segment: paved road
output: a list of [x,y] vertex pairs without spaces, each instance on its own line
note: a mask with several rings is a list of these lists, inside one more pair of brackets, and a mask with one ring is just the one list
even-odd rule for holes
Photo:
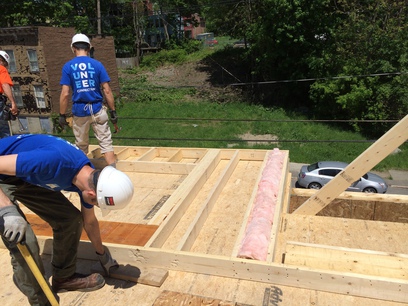
[[[376,172],[375,173],[381,176],[387,183],[389,187],[387,193],[388,194],[397,194],[408,195],[408,171],[390,170],[387,172],[380,173]],[[292,187],[294,187],[301,167],[304,164],[294,163],[290,163],[289,168],[290,173],[291,171],[292,177]]]

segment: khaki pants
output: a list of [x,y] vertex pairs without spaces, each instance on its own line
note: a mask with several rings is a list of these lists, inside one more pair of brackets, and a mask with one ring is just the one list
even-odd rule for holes
[[[77,251],[83,227],[82,216],[79,210],[61,193],[26,183],[16,177],[12,177],[4,180],[0,180],[0,187],[5,194],[9,197],[12,202],[19,201],[49,224],[52,228],[53,232],[53,249],[51,262],[53,270],[53,277],[60,278],[64,278],[69,277],[75,273],[76,269]],[[9,249],[13,268],[13,281],[22,293],[26,295],[31,305],[49,305],[48,300],[17,247],[11,247],[6,239],[3,239],[5,246]],[[39,252],[39,247],[37,239],[31,227],[32,226],[28,226],[25,236],[25,242],[33,258],[43,275],[45,275],[45,271],[43,265]],[[18,208],[22,216],[25,217],[22,211]]]
[[102,154],[113,151],[113,147],[112,143],[111,132],[109,125],[109,120],[107,112],[104,106],[100,111],[92,116],[82,117],[73,116],[73,130],[76,140],[75,145],[87,155],[89,148],[89,131],[91,126],[98,141]]

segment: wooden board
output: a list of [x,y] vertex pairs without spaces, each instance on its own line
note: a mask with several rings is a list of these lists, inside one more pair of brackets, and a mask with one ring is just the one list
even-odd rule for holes
[[[168,270],[157,268],[148,267],[140,268],[127,264],[129,265],[119,265],[119,267],[112,267],[110,270],[109,277],[122,280],[129,281],[146,285],[160,287],[166,279],[168,275]],[[106,277],[107,275],[100,264],[101,263],[95,263],[91,268],[91,273],[98,273]]]
[[306,243],[293,242],[287,241],[284,259],[285,264],[309,267],[310,268],[357,273],[361,274],[392,278],[407,279],[408,273],[408,255],[402,254],[348,248]]
[[327,184],[325,185],[315,194],[297,209],[294,213],[297,214],[304,214],[315,215],[324,208],[351,185],[369,171],[391,153],[407,140],[408,120],[408,114],[405,117],[361,154]]
[[[244,304],[237,303],[229,301],[225,301],[218,299],[205,297],[194,295],[178,292],[169,291],[165,290],[159,296],[154,303],[153,306],[170,306],[168,305],[177,306],[185,306],[183,305],[198,306],[206,305],[211,306],[244,306]],[[251,305],[245,304],[245,306],[249,306]]]
[[[152,225],[134,224],[115,222],[103,221],[99,221],[100,230],[102,239],[103,242],[108,243],[124,244],[129,245],[142,246],[146,244],[146,243],[154,233],[158,226]],[[36,235],[52,237],[52,228],[37,215],[25,213],[26,217]],[[81,240],[90,241],[84,230],[82,231]]]

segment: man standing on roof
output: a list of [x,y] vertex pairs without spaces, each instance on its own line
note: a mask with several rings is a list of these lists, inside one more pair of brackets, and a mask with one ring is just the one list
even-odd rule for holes
[[11,101],[11,106],[10,110],[5,110],[10,111],[15,117],[18,113],[18,109],[12,93],[11,86],[13,86],[13,83],[7,69],[10,59],[9,55],[4,51],[0,50],[0,111],[0,138],[2,138],[10,135],[10,131],[8,121],[7,123],[6,113],[4,109],[6,106],[7,98]]
[[113,94],[109,84],[110,79],[106,70],[100,62],[88,56],[91,48],[91,44],[89,38],[83,34],[75,34],[72,39],[71,49],[75,57],[63,66],[61,81],[62,89],[60,97],[60,115],[59,122],[62,127],[67,125],[65,112],[67,111],[69,96],[69,89],[72,88],[72,98],[73,130],[76,140],[76,145],[86,154],[88,153],[89,141],[89,131],[91,124],[95,135],[98,140],[101,151],[104,156],[107,163],[114,166],[116,161],[112,144],[111,133],[108,122],[109,120],[105,107],[103,107],[103,101],[104,95],[108,105],[112,123],[116,124],[118,120],[116,112]]
[[[24,240],[41,272],[45,272],[39,252],[37,239],[18,204],[20,202],[50,225],[53,231],[52,272],[52,288],[55,293],[62,291],[91,291],[103,287],[106,280],[99,274],[84,275],[76,273],[77,251],[83,227],[93,246],[106,273],[109,273],[110,268],[118,265],[102,244],[98,220],[95,215],[94,206],[98,206],[104,215],[112,210],[124,208],[131,200],[134,191],[132,182],[127,175],[111,166],[107,166],[102,170],[96,170],[84,153],[67,141],[53,136],[41,134],[25,134],[0,139],[0,216],[4,224],[4,232],[0,233],[5,246],[9,249],[14,272],[13,280],[16,285],[27,297],[31,305],[48,305],[48,300],[15,244]],[[81,209],[77,209],[61,192],[61,190],[77,192],[81,200]]]

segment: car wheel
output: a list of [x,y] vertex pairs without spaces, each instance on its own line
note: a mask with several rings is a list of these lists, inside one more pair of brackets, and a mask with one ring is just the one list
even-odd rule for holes
[[371,187],[368,187],[364,189],[363,192],[368,193],[377,193],[377,190],[375,188]]
[[322,185],[318,183],[314,182],[312,183],[310,183],[308,187],[310,189],[321,189]]

